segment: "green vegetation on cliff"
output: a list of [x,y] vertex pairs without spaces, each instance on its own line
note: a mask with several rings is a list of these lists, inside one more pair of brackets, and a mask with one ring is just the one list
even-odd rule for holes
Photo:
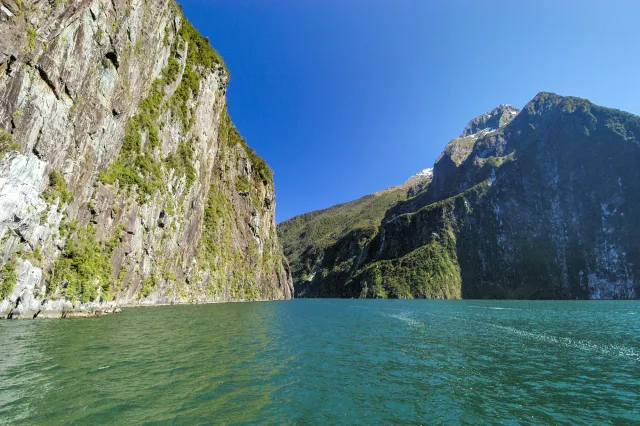
[[193,165],[194,151],[193,147],[194,143],[193,139],[189,139],[188,141],[183,140],[179,142],[178,149],[174,152],[169,154],[164,160],[165,164],[169,169],[173,169],[177,176],[185,176],[187,189],[197,180],[197,171]]
[[[471,121],[461,137],[451,140],[435,164],[433,181],[426,190],[407,200],[400,199],[379,215],[383,220],[369,232],[369,239],[340,238],[326,239],[323,229],[336,230],[334,208],[294,218],[280,225],[279,231],[291,264],[298,296],[333,297],[524,298],[539,299],[594,298],[637,298],[640,294],[640,225],[636,211],[640,205],[640,182],[638,175],[640,160],[640,117],[595,105],[584,99],[540,93],[519,112],[506,104]],[[356,223],[364,214],[353,209],[354,217],[340,218],[339,223]],[[353,236],[354,225],[342,229],[338,236]]]
[[18,276],[15,269],[15,265],[13,260],[8,260],[4,265],[0,271],[0,300],[7,298],[13,290],[17,282]]
[[0,129],[0,156],[1,156],[10,151],[19,151],[21,148],[20,144],[14,141],[12,135],[8,133],[1,128]]
[[[161,117],[170,110],[172,116],[180,121],[184,132],[193,127],[195,118],[195,107],[190,106],[200,89],[200,85],[204,74],[215,70],[215,66],[221,66],[228,76],[228,71],[217,51],[210,46],[208,41],[182,16],[182,23],[178,38],[171,45],[171,55],[159,78],[154,81],[148,95],[139,105],[137,113],[127,122],[123,144],[117,159],[101,172],[99,179],[103,184],[113,184],[118,182],[122,188],[130,189],[136,186],[141,203],[158,192],[164,192],[166,188],[166,176],[168,171],[174,169],[177,176],[185,176],[188,188],[194,182],[196,173],[192,163],[194,154],[191,140],[182,140],[177,151],[166,156],[163,161],[159,161],[160,135],[162,128]],[[167,88],[180,78],[180,82],[171,96],[167,100]],[[187,48],[184,68],[181,74],[181,64],[176,58],[182,54]]]
[[67,204],[73,201],[74,197],[72,192],[67,185],[62,174],[56,170],[51,170],[49,174],[49,184],[43,195],[43,197],[47,203],[51,203],[58,199],[61,204]]
[[439,235],[434,235],[429,243],[398,259],[384,260],[370,264],[352,279],[361,284],[361,296],[379,298],[393,298],[408,299],[413,298],[452,299],[461,297],[461,281],[456,252],[455,235],[450,229]]
[[84,227],[80,228],[68,241],[63,252],[56,262],[54,267],[52,281],[53,287],[62,289],[64,294],[69,300],[86,302],[95,300],[99,297],[103,300],[112,300],[112,290],[117,284],[112,275],[112,267],[109,259],[118,243],[118,234],[105,243],[98,241],[95,228],[92,223]]
[[[262,294],[259,279],[271,266],[268,261],[271,256],[271,247],[265,247],[262,256],[258,251],[256,241],[250,236],[244,249],[234,244],[238,237],[234,231],[237,222],[236,203],[245,203],[238,199],[236,194],[226,192],[224,188],[214,184],[209,188],[203,218],[203,229],[198,252],[198,259],[209,269],[208,293],[218,297],[228,293],[233,299],[246,300],[258,300]],[[256,198],[261,186],[272,184],[271,172],[266,163],[251,150],[234,126],[225,110],[222,115],[220,130],[218,134],[219,149],[217,166],[214,173],[221,173],[224,168],[238,169],[237,149],[244,150],[253,168],[252,180],[244,173],[237,176],[233,187],[240,196],[249,195],[251,209],[262,209],[261,201]]]
[[222,140],[222,144],[232,147],[239,145],[243,148],[252,166],[252,170],[255,178],[270,183],[273,179],[273,173],[271,169],[267,164],[265,160],[260,157],[251,147],[249,147],[246,141],[240,134],[231,120],[231,119],[225,106],[221,122],[220,133],[220,139]]
[[[164,89],[167,83],[163,78],[159,78],[153,84],[149,95],[140,103],[137,114],[132,117],[127,123],[122,147],[118,158],[100,173],[99,179],[104,184],[113,184],[118,182],[122,188],[129,190],[136,186],[140,201],[144,201],[158,191],[163,191],[166,185],[163,180],[162,163],[156,160],[155,150],[159,147],[159,119],[164,96]],[[143,146],[143,134],[148,139]]]
[[[286,255],[291,263],[294,284],[300,292],[308,297],[347,292],[343,287],[358,266],[358,261],[366,244],[374,238],[378,228],[387,210],[398,202],[406,199],[412,185],[408,184],[403,186],[393,187],[348,203],[341,204],[324,210],[308,213],[288,220],[278,225],[278,233]],[[315,286],[313,282],[324,282],[322,287]]]

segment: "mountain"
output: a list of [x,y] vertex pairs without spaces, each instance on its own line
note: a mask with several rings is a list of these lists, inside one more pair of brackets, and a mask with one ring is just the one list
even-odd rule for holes
[[275,201],[271,169],[248,145],[235,128],[226,110],[226,90],[230,75],[220,56],[185,18],[174,0],[102,0],[69,2],[1,0],[0,15],[0,266],[0,316],[16,318],[86,316],[115,311],[122,304],[151,304],[280,299],[291,298],[293,289],[289,269],[278,242],[274,217]]
[[423,189],[431,180],[431,170],[427,169],[410,178],[405,184],[378,192],[348,203],[338,205],[325,210],[310,213],[295,217],[278,225],[278,232],[287,256],[291,263],[292,273],[295,278],[296,297],[330,297],[340,293],[342,286],[353,274],[360,261],[360,256],[377,233],[379,225],[388,209],[407,198],[412,193]]
[[[637,298],[640,294],[640,218],[635,212],[640,205],[640,117],[613,109],[597,106],[584,99],[541,92],[521,110],[505,105],[472,120],[460,136],[449,142],[433,167],[433,178],[426,188],[397,201],[383,214],[377,213],[378,220],[360,247],[337,239],[329,245],[318,242],[291,224],[320,222],[332,209],[295,218],[281,224],[278,229],[287,255],[290,259],[296,293],[305,297],[304,289],[317,289],[309,295],[328,297],[459,298],[600,299]],[[330,253],[341,253],[342,258],[357,259],[337,280],[333,271],[341,266]],[[314,263],[302,255],[301,248],[322,260]],[[299,273],[317,269],[313,276]],[[352,229],[342,229],[341,234],[349,235]],[[308,263],[301,266],[301,257]]]

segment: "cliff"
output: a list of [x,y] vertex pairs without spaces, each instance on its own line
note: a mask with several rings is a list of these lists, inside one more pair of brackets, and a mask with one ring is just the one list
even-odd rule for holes
[[[462,134],[450,142],[434,165],[432,181],[425,190],[397,202],[386,211],[362,252],[357,263],[339,283],[314,282],[316,287],[332,289],[320,294],[335,297],[592,299],[616,299],[637,298],[640,294],[640,220],[634,211],[639,207],[640,117],[595,105],[584,99],[540,93],[520,111],[505,104],[471,121]],[[287,254],[292,251],[286,225],[279,228]],[[350,250],[339,242],[325,251]],[[296,289],[305,287],[300,276],[294,273]],[[299,269],[297,257],[291,255],[293,272]],[[333,269],[325,261],[322,268]]]
[[0,317],[24,318],[92,315],[117,310],[119,305],[285,299],[292,297],[293,290],[288,265],[279,246],[274,218],[275,202],[271,170],[237,132],[226,110],[226,89],[230,75],[220,56],[184,17],[174,0],[140,0],[26,1],[0,0],[0,190]]

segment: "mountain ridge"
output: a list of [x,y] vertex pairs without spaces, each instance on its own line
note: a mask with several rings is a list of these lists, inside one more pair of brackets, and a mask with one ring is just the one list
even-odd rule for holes
[[[630,164],[639,157],[636,135],[640,135],[640,117],[616,110],[598,106],[584,99],[540,92],[520,110],[505,104],[471,120],[461,135],[448,143],[433,167],[433,179],[425,189],[414,196],[399,200],[379,217],[378,226],[357,249],[338,240],[315,257],[323,259],[309,283],[301,284],[295,257],[291,262],[296,290],[305,289],[299,296],[344,297],[510,298],[638,298],[640,247],[635,243],[636,225],[628,205],[640,205],[633,189],[638,172]],[[293,236],[279,228],[285,251],[290,256]],[[354,259],[345,272],[344,264],[325,253],[342,253],[341,259]],[[312,239],[297,243],[311,250],[317,248]],[[610,164],[603,165],[599,159],[608,156]],[[336,279],[335,268],[342,272]]]

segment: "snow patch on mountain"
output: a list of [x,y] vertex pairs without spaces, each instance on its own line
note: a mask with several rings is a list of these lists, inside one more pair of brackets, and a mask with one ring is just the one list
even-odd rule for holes
[[412,178],[429,177],[433,177],[433,168],[427,168],[419,172],[412,176]]

